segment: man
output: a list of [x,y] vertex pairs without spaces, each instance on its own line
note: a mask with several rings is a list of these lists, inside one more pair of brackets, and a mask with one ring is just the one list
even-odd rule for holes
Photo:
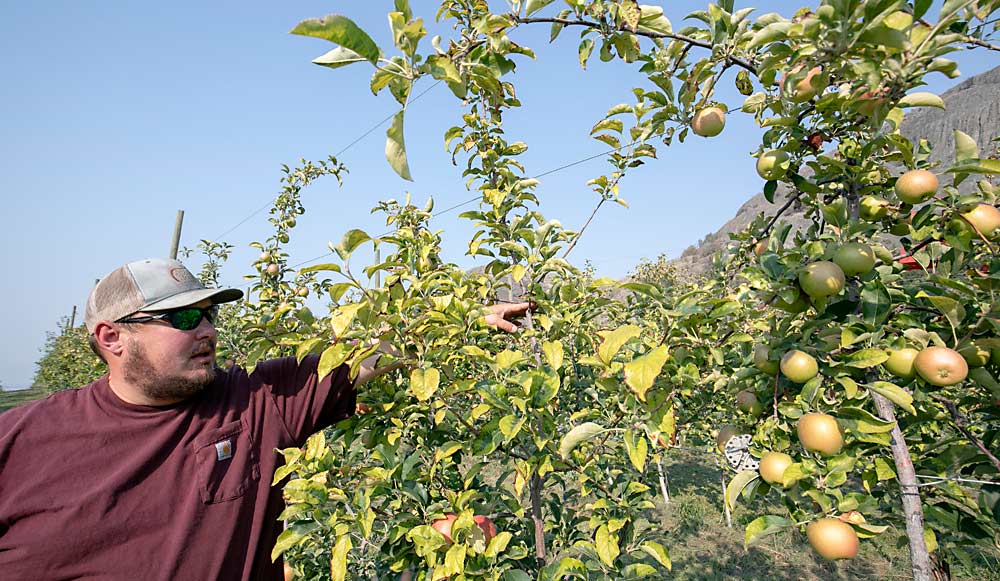
[[[356,388],[379,372],[369,360],[352,383],[344,366],[319,381],[316,372],[318,357],[278,359],[261,363],[250,376],[238,366],[226,371],[215,368],[216,331],[212,323],[218,304],[241,299],[241,290],[206,288],[178,261],[152,259],[128,263],[101,280],[89,295],[85,318],[92,348],[108,363],[109,373],[81,389],[66,391],[0,415],[0,579],[126,579],[132,581],[218,579],[282,579],[282,562],[271,563],[269,555],[282,526],[277,520],[283,506],[280,489],[269,486],[280,457],[274,450],[303,445],[308,436],[353,414]],[[486,322],[512,332],[518,328],[505,318],[524,314],[527,303],[492,307]]]

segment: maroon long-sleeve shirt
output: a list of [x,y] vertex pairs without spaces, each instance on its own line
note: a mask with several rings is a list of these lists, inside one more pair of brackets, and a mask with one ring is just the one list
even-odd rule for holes
[[275,469],[283,462],[276,449],[303,445],[309,435],[352,414],[356,397],[345,367],[317,382],[317,357],[307,357],[300,366],[293,357],[261,363],[249,377],[243,369],[219,370],[212,385],[188,400],[165,408],[126,404],[111,391],[106,376],[81,389],[57,393],[49,398],[0,414],[0,580],[88,579],[155,580],[282,579],[281,562],[271,563],[270,553],[282,526],[277,519],[283,507],[280,488],[270,486]]

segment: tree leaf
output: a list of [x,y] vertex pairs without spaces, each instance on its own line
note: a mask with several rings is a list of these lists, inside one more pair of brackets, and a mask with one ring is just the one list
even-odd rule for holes
[[353,51],[342,46],[339,46],[316,58],[312,62],[315,64],[327,67],[331,69],[336,69],[357,62],[365,62],[367,59]]
[[751,522],[746,528],[745,547],[748,547],[758,542],[768,535],[774,534],[782,530],[793,526],[793,522],[786,518],[774,515],[766,515],[758,518]]
[[[352,229],[345,233],[340,244],[335,247],[337,254],[345,261],[359,245],[372,239],[365,231],[358,229]],[[341,272],[338,266],[335,272]]]
[[726,488],[724,501],[732,512],[735,508],[735,501],[744,488],[759,477],[759,472],[752,470],[744,470],[739,473],[731,480]]
[[321,38],[337,44],[359,55],[376,66],[380,55],[380,49],[370,37],[350,19],[343,15],[331,14],[321,19],[315,18],[303,20],[292,29],[292,34]]
[[653,384],[660,373],[668,357],[668,350],[666,345],[660,345],[646,354],[625,364],[624,368],[625,382],[642,402],[646,402],[646,393]]
[[847,360],[847,365],[851,367],[863,369],[871,368],[879,365],[886,361],[889,357],[888,353],[882,349],[870,348],[872,349],[865,349],[852,353]]
[[935,296],[929,295],[923,291],[919,291],[916,296],[918,298],[926,298],[946,317],[953,327],[959,327],[966,314],[965,308],[957,300],[944,296]]
[[420,368],[416,368],[411,372],[410,381],[410,392],[421,402],[429,400],[439,387],[440,377],[439,371],[432,367],[425,370]]
[[339,306],[331,317],[331,327],[335,338],[341,337],[353,321],[359,311],[366,303],[352,303]]
[[962,131],[954,129],[955,149],[955,159],[956,165],[969,160],[978,160],[980,154],[978,146],[974,139]]
[[333,549],[330,564],[330,569],[332,581],[345,581],[347,573],[347,559],[349,552],[352,547],[352,542],[348,533],[339,537],[336,544]]
[[633,465],[641,474],[644,470],[648,452],[648,446],[646,438],[636,435],[632,430],[628,430],[625,434],[624,440],[626,446],[626,450]]
[[387,138],[385,148],[385,156],[393,170],[403,179],[409,181],[413,181],[409,169],[406,154],[403,132],[403,124],[405,108],[393,116],[392,124],[387,131]]
[[752,49],[759,46],[784,38],[791,27],[793,23],[790,21],[782,21],[769,24],[756,32],[747,46],[747,49]]
[[908,107],[933,107],[945,109],[945,104],[942,98],[933,93],[927,92],[916,92],[904,96],[898,103],[899,106]]
[[616,558],[620,553],[617,536],[609,531],[607,524],[599,526],[595,534],[595,540],[596,550],[602,562],[608,567],[612,567]]
[[525,15],[529,16],[547,6],[555,0],[527,0],[526,6]]
[[594,47],[594,40],[590,38],[585,38],[580,43],[578,51],[578,56],[580,64],[583,69],[586,69],[586,65]]
[[564,359],[563,350],[563,344],[559,341],[545,341],[542,345],[542,351],[547,361],[552,369],[557,370],[561,368]]
[[285,551],[299,542],[312,532],[320,528],[320,524],[315,522],[309,522],[307,523],[293,525],[283,531],[279,536],[271,553],[272,563]]
[[572,451],[582,442],[589,440],[605,431],[601,425],[591,422],[586,422],[572,428],[568,433],[564,435],[560,443],[559,452],[563,459],[567,459]]
[[916,411],[912,404],[914,398],[909,393],[902,388],[892,383],[881,381],[877,381],[868,385],[869,389],[883,396],[912,415],[916,415]]
[[614,357],[624,344],[631,339],[639,336],[641,331],[639,327],[634,325],[626,325],[612,331],[602,331],[598,333],[604,339],[598,349],[598,356],[604,363],[609,365]]
[[351,346],[344,343],[338,343],[325,349],[320,358],[317,370],[317,375],[321,379],[327,376],[331,371],[345,362],[351,350]]
[[639,548],[654,558],[657,562],[668,570],[672,570],[672,564],[667,549],[662,545],[653,541],[644,541]]

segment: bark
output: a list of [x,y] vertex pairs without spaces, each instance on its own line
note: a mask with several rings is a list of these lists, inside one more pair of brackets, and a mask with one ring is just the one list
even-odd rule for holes
[[[935,577],[923,533],[924,523],[920,494],[914,469],[905,440],[897,423],[891,431],[892,441],[891,447],[902,496],[902,502],[909,545],[913,577],[914,581],[932,581]],[[892,403],[881,395],[871,392],[873,401],[882,419],[891,422],[896,422]]]
[[536,474],[530,478],[530,494],[532,506],[532,519],[534,524],[536,560],[539,568],[543,567],[546,562],[546,549],[544,533],[544,523],[542,515],[542,499],[541,501],[542,479]]
[[727,483],[725,475],[725,471],[720,474],[722,489],[722,495],[724,511],[726,522],[728,528],[732,528],[732,516],[727,502],[726,501],[726,495]]

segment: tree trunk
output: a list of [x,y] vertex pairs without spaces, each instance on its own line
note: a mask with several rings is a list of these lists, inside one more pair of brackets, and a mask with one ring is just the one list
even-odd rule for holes
[[542,512],[542,502],[541,498],[542,480],[537,474],[533,474],[530,480],[530,494],[532,506],[532,519],[534,524],[536,560],[539,568],[544,567],[546,563],[546,548],[544,534],[544,524]]
[[720,475],[722,488],[722,497],[725,517],[728,528],[732,528],[732,518],[728,503],[726,501],[726,495],[727,483],[726,478],[724,470]]
[[[902,502],[909,545],[913,577],[914,581],[933,581],[934,575],[923,532],[924,524],[921,501],[915,473],[908,449],[898,424],[891,430],[892,442],[891,447],[902,496]],[[871,392],[874,404],[883,420],[896,423],[892,403],[879,394]]]

